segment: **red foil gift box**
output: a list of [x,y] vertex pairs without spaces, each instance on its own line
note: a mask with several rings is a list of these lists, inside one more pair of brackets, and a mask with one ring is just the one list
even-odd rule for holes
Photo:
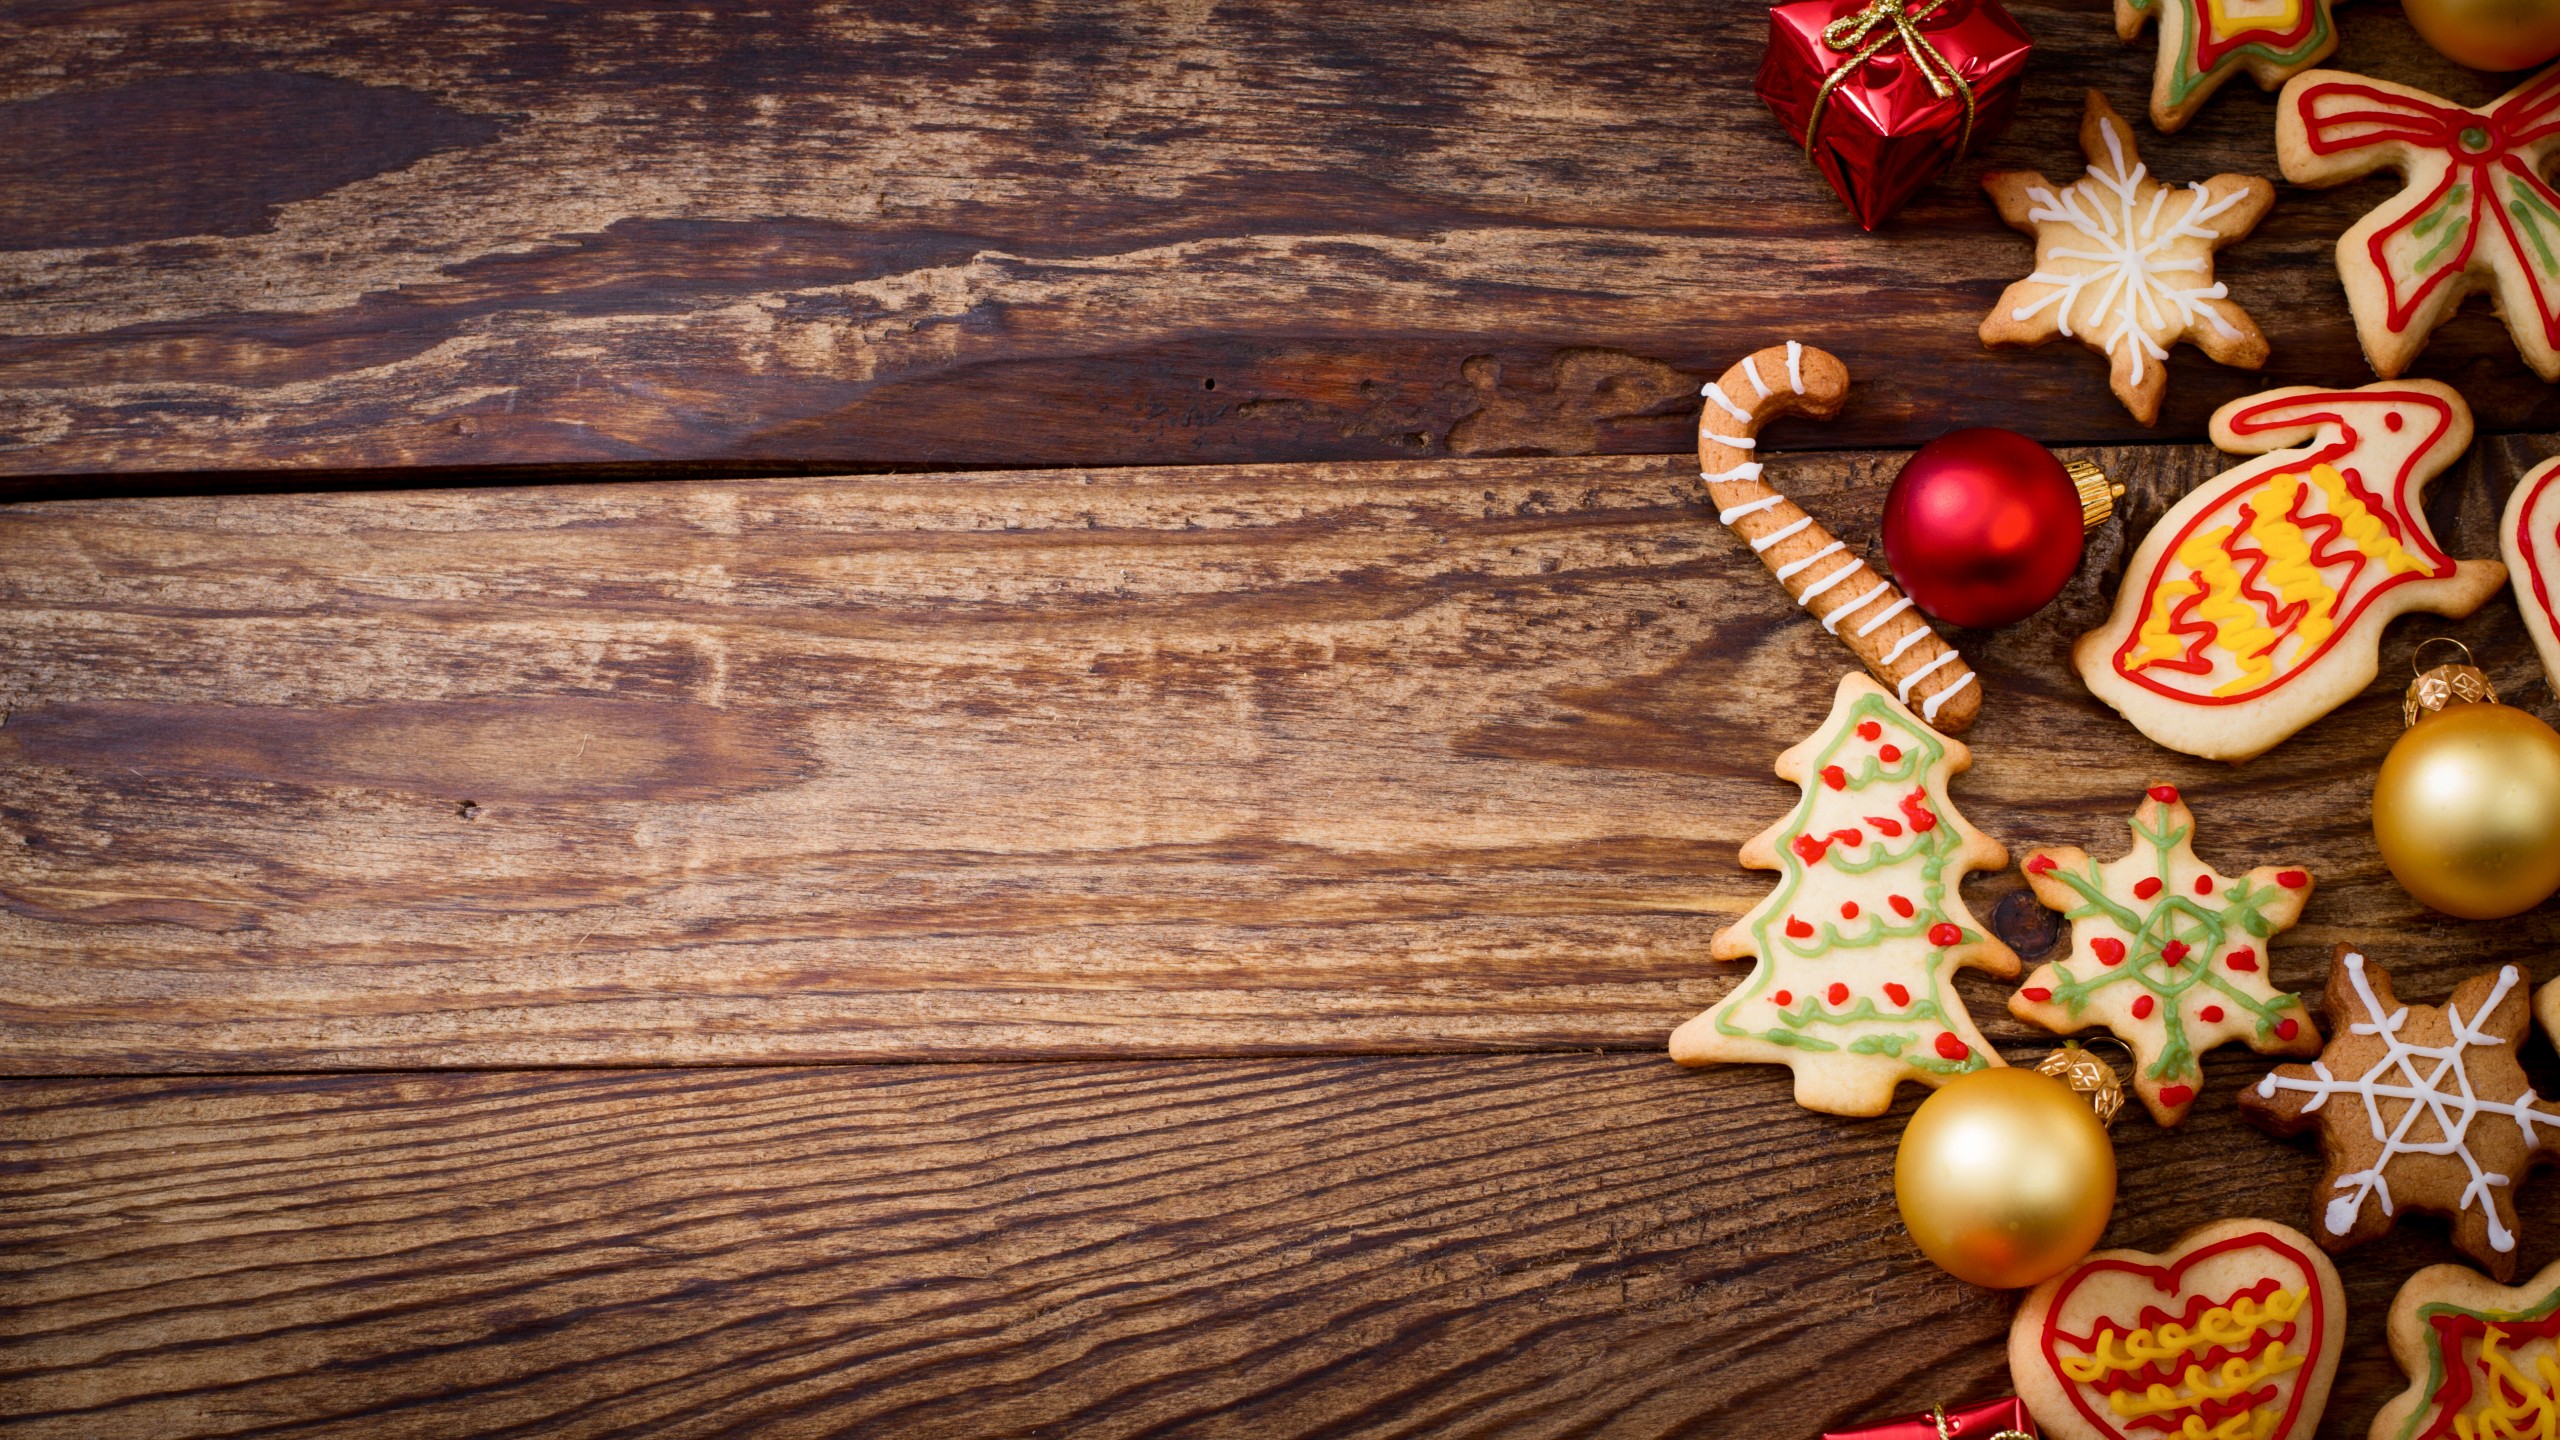
[[[1903,32],[1890,15],[1879,15],[1845,52],[1826,43],[1825,30],[1837,22],[1899,5],[1896,0],[1802,0],[1773,8],[1771,42],[1756,81],[1757,92],[1802,147],[1825,82],[1858,52],[1881,40],[1874,54],[1836,82],[1823,100],[1810,155],[1862,227],[1871,231],[1950,167],[1967,143],[1966,109],[1961,92],[1940,96],[1931,75],[1948,84],[1940,60],[1969,86],[1974,100],[1969,142],[1977,144],[2004,124],[2014,109],[2031,42],[1996,0],[1946,0],[1911,24],[1935,54],[1915,60]],[[1911,0],[1909,11],[1924,11],[1927,0]]]
[[2034,1440],[2040,1435],[2022,1400],[2012,1398],[1942,1411],[1946,1425],[1941,1429],[1937,1414],[1923,1414],[1845,1430],[1826,1432],[1821,1440],[1942,1440],[1992,1440],[2003,1435],[2022,1435]]

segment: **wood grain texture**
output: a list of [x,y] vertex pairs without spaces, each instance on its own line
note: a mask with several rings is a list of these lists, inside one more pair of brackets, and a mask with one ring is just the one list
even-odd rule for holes
[[[1710,936],[1763,893],[1735,851],[1795,798],[1770,763],[1817,722],[1849,657],[1709,514],[1689,460],[1601,457],[90,502],[0,508],[0,1064],[14,1074],[1653,1046],[1741,973],[1705,959]],[[2273,957],[2280,982],[2315,989],[2332,944],[2364,944],[2421,991],[2490,958],[2536,964],[2560,939],[2554,906],[2490,928],[2421,913],[2384,871],[2366,828],[2371,771],[2399,728],[2398,679],[2418,637],[2463,637],[2514,701],[2557,714],[2511,604],[2390,632],[2381,679],[2356,701],[2244,769],[2185,759],[2147,744],[2062,668],[2069,641],[2104,615],[2125,545],[2219,460],[2189,448],[2105,453],[2134,489],[2065,597],[2029,624],[1959,639],[1987,694],[1957,803],[2004,844],[2122,849],[2129,796],[2156,780],[2182,786],[2225,868],[2283,861],[2315,870],[2320,896]],[[1789,458],[1770,473],[1843,539],[1870,552],[1890,454]],[[2505,489],[2549,442],[2505,440],[2436,484],[2430,521],[2455,554],[2485,556]],[[1968,901],[2033,962],[2052,927],[2009,875],[1977,879]]]
[[[1799,1111],[1772,1069],[1684,1072],[1660,1056],[1552,1055],[789,1070],[31,1082],[0,1095],[0,1410],[25,1437],[612,1435],[1193,1436],[1743,1436],[1808,1440],[1823,1427],[2004,1391],[2009,1296],[1956,1283],[1908,1247],[1888,1183],[1901,1117],[1851,1122]],[[2219,1058],[2188,1130],[2119,1122],[2124,1188],[2106,1243],[2158,1248],[2203,1219],[2254,1214],[2303,1223],[2315,1157],[2239,1124],[2230,1097],[2259,1067]],[[2399,1382],[2381,1340],[2388,1297],[2415,1267],[2453,1258],[2441,1223],[2419,1218],[2340,1261],[2350,1298],[2348,1346],[2323,1436],[2354,1437]],[[2524,1188],[2526,1269],[2560,1256],[2560,1181]]]
[[[1992,355],[1974,337],[1983,313],[2032,260],[1977,190],[1985,170],[2070,167],[2083,84],[2138,107],[2155,46],[2118,42],[2102,5],[2024,0],[2013,7],[2038,44],[2016,124],[1875,236],[1861,235],[1750,91],[1767,33],[1761,6],[1676,0],[1214,6],[1195,0],[845,4],[657,3],[39,0],[0,14],[0,469],[17,477],[125,470],[103,487],[198,486],[205,471],[698,462],[849,469],[1670,451],[1683,448],[1697,386],[1746,350],[1788,334],[1840,353],[1863,383],[1833,443],[1911,445],[1961,423],[2021,424],[2051,443],[2142,437],[2073,347]],[[2285,187],[2270,220],[2219,271],[2275,344],[2264,380],[2179,353],[2160,436],[2199,440],[2217,403],[2266,385],[2365,377],[2330,249],[2388,180],[2321,193]],[[2560,406],[2481,307],[2442,329],[2417,372],[2455,381],[2493,430],[2560,427]],[[2271,100],[2242,84],[2145,152],[2165,174],[2275,173]],[[2392,5],[2347,7],[2335,60],[2473,103],[2495,88],[2423,47]]]

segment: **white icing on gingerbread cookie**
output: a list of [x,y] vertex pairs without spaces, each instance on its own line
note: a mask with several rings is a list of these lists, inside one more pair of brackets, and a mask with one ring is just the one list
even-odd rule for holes
[[1778,888],[1715,937],[1712,953],[1717,959],[1757,959],[1752,975],[1715,1007],[1683,1024],[1671,1037],[1670,1054],[1681,1063],[1758,1062],[1792,1066],[1797,1100],[1808,1108],[1846,1115],[1881,1115],[1904,1080],[1936,1085],[1958,1073],[2002,1063],[1979,1034],[1951,983],[1953,972],[1969,965],[2006,978],[2018,972],[2019,960],[1967,913],[1958,889],[1963,874],[2006,864],[2005,850],[1962,819],[1945,793],[1948,779],[1971,765],[1967,747],[1932,730],[1868,676],[1845,675],[1823,727],[1779,757],[1777,774],[1803,787],[1796,810],[1742,848],[1744,866],[1782,872]]

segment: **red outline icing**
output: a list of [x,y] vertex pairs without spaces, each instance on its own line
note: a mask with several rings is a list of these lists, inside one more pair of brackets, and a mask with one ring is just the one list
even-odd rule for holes
[[[2047,1311],[2039,1346],[2051,1375],[2063,1388],[2077,1410],[2103,1434],[2132,1440],[2108,1418],[2102,1418],[2082,1397],[2088,1386],[2067,1379],[2056,1346],[2057,1339],[2070,1341],[2085,1355],[2095,1350],[2095,1332],[2085,1338],[2061,1332],[2057,1320],[2073,1291],[2090,1276],[2107,1270],[2148,1279],[2156,1291],[2175,1296],[2180,1276],[2191,1266],[2210,1257],[2240,1249],[2266,1249],[2290,1259],[2310,1288],[2303,1315],[2280,1329],[2297,1330],[2308,1322],[2309,1340],[2301,1350],[2305,1364],[2292,1374],[2292,1397],[2273,1435],[2279,1438],[2289,1434],[2309,1390],[2308,1380],[2324,1348],[2327,1297],[2319,1272],[2303,1253],[2268,1232],[2252,1232],[2220,1240],[2194,1251],[2163,1267],[2105,1258],[2086,1262],[2056,1291]],[[2130,1329],[2178,1319],[2189,1324],[2206,1310],[2246,1295],[2262,1298],[2285,1282],[2272,1276],[2216,1302],[2205,1296],[2192,1296],[2182,1317],[2146,1305]],[[2224,1347],[2216,1347],[2195,1363],[2215,1365]],[[2129,1373],[2147,1386],[2151,1366]],[[2157,1417],[2142,1417],[2158,1430]],[[2268,1339],[2291,1338],[2268,1332]]]
[[[2530,527],[2535,509],[2539,505],[2544,491],[2560,478],[2560,467],[2555,467],[2534,484],[2518,514],[2515,538],[2518,554],[2526,563],[2525,567],[2532,581],[2533,594],[2555,636],[2560,638],[2560,612],[2556,612],[2541,564],[2532,540]],[[2555,544],[2560,544],[2560,533],[2555,533]]]
[[[2275,692],[2316,666],[2355,626],[2375,599],[2405,583],[2454,575],[2454,562],[2434,545],[2407,506],[2413,475],[2452,427],[2453,413],[2447,401],[2422,391],[2326,391],[2292,395],[2242,410],[2228,422],[2235,436],[2333,423],[2342,437],[2330,446],[2263,469],[2199,509],[2168,541],[2142,587],[2134,622],[2109,662],[2118,675],[2168,699],[2203,706],[2239,705]],[[2190,606],[2202,600],[2199,592],[2171,611],[2171,630],[2195,635],[2183,657],[2152,662],[2136,672],[2126,662],[2140,641],[2141,622],[2161,584],[2161,574],[2193,532],[2224,509],[2234,497],[2255,489],[2277,473],[2302,473],[2320,464],[2331,464],[2401,544],[2435,567],[2431,572],[2390,575],[2360,598],[2317,649],[2257,689],[2230,696],[2200,695],[2156,682],[2146,673],[2155,669],[2190,675],[2209,674],[2214,666],[2199,653],[2216,632],[2205,622],[2181,623]],[[2335,464],[2361,448],[2361,437],[2340,411],[2349,403],[2419,405],[2435,412],[2436,426],[2412,451],[2393,482],[2387,504],[2365,487],[2358,469]],[[2354,587],[2365,562],[2358,554],[2340,593]],[[2251,584],[2267,558],[2254,551],[2246,559],[2255,560],[2244,579]],[[2315,540],[2314,563],[2335,564],[2349,558],[2325,554]],[[2296,414],[2300,407],[2330,405],[2325,413]],[[2332,538],[2341,527],[2331,519],[2327,528]],[[2282,419],[2267,419],[2268,412],[2284,412]]]

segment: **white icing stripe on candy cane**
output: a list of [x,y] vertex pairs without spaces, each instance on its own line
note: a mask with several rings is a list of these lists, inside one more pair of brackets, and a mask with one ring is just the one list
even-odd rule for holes
[[1881,582],[1874,587],[1849,601],[1823,618],[1823,625],[1827,632],[1836,634],[1838,626],[1852,613],[1888,591],[1891,587],[1889,583]]
[[1842,568],[1808,586],[1799,599],[1799,605],[1809,606],[1813,599],[1863,569],[1863,561],[1853,560],[1852,564]]
[[1945,689],[1927,698],[1922,707],[1924,719],[1932,723],[1936,721],[1941,707],[1954,695],[1975,681],[1975,674],[1969,670]]
[[1718,384],[1711,382],[1702,387],[1701,394],[1712,400],[1739,421],[1751,424],[1752,416],[1749,412],[1736,405],[1727,397]]
[[1882,666],[1890,666],[1903,654],[1933,632],[1924,624],[1907,635],[1883,656],[1881,662]]
[[[1951,649],[1914,671],[1900,682],[1897,692],[1897,700],[1907,704],[1912,689],[1919,680],[1957,659],[1956,652]],[[1924,630],[1906,638],[1905,645],[1922,633],[1928,633]]]
[[1760,478],[1764,467],[1758,462],[1746,461],[1724,472],[1700,472],[1700,478],[1711,483],[1738,480],[1752,480]]
[[[2362,1077],[2341,1081],[2315,1060],[2312,1080],[2296,1080],[2271,1071],[2256,1088],[2263,1099],[2289,1089],[2313,1096],[2301,1113],[2315,1112],[2334,1095],[2349,1094],[2361,1101],[2382,1148],[2371,1168],[2340,1177],[2322,1220],[2330,1235],[2352,1230],[2366,1198],[2378,1198],[2385,1216],[2394,1213],[2385,1170],[2399,1154],[2459,1155],[2470,1175],[2456,1211],[2480,1206],[2493,1250],[2512,1252],[2516,1239],[2499,1217],[2492,1190],[2510,1183],[2511,1177],[2484,1171],[2468,1147],[2468,1132],[2483,1114],[2504,1116],[2517,1125],[2531,1148],[2536,1124],[2560,1129],[2560,1118],[2532,1108],[2537,1099],[2529,1087],[2513,1102],[2482,1101],[2473,1093],[2465,1059],[2468,1047],[2505,1044],[2502,1038],[2476,1028],[2477,1021],[2493,1012],[2520,977],[2515,965],[2504,966],[2484,1005],[2468,1021],[2449,1003],[2444,1009],[2454,1043],[2448,1047],[2412,1046],[2398,1034],[2408,1012],[2405,1005],[2385,1017],[2366,977],[2364,956],[2350,951],[2342,960],[2367,1019],[2350,1024],[2351,1033],[2383,1036],[2387,1050]],[[2404,1138],[2423,1112],[2441,1140],[2424,1142]],[[2385,1101],[2406,1102],[2395,1125],[2385,1135]],[[2452,1089],[2441,1084],[2450,1073]]]
[[1784,502],[1785,496],[1777,494],[1772,494],[1756,500],[1746,502],[1720,511],[1718,517],[1720,523],[1730,525],[1744,516],[1772,508]]
[[1835,541],[1811,554],[1781,567],[1775,571],[1775,578],[1782,583],[1808,568],[1822,559],[1845,549],[1845,542]]
[[1709,431],[1702,431],[1704,438],[1736,449],[1749,450],[1756,449],[1756,439],[1749,437],[1728,437]]
[[1905,595],[1872,618],[1853,633],[1862,638],[1880,628],[1903,610],[1911,607],[1913,602]]
[[1786,342],[1787,360],[1787,372],[1791,387],[1795,394],[1801,395],[1805,393],[1805,388],[1801,374],[1801,363],[1802,347],[1799,341],[1790,340]]
[[1754,359],[1747,357],[1742,367],[1761,399],[1768,398],[1772,393],[1771,389],[1758,373]]
[[1809,527],[1813,523],[1810,516],[1804,516],[1788,526],[1752,541],[1752,548],[1755,553],[1762,552]]

